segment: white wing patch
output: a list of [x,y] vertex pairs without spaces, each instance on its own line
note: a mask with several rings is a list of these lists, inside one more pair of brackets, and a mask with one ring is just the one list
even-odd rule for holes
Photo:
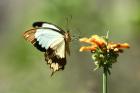
[[49,47],[53,49],[54,51],[55,49],[56,56],[57,54],[60,58],[64,58],[65,56],[65,45],[64,36],[57,32],[50,29],[37,29],[36,34],[35,32],[35,37],[39,43],[40,46],[41,44],[41,47],[45,48],[47,50]]
[[41,26],[44,27],[55,29],[59,31],[61,30],[54,25],[46,23],[45,23]]
[[[64,58],[65,56],[65,43],[64,39],[62,40],[63,39],[59,39],[54,43],[50,46],[50,47],[55,50],[56,56],[57,54],[60,58]],[[58,42],[59,42],[59,43],[58,44]]]

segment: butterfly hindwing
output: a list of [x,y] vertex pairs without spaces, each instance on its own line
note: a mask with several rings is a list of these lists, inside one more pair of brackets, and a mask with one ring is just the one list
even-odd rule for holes
[[45,60],[47,63],[48,65],[49,63],[51,70],[52,68],[52,74],[53,76],[54,72],[61,70],[59,69],[63,70],[64,70],[64,69],[66,62],[66,57],[62,58],[58,57],[55,53],[55,51],[50,48],[47,50],[48,51],[44,53],[45,59]]

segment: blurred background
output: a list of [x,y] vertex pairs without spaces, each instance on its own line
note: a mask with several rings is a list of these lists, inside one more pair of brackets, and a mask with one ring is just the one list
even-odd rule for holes
[[[91,57],[91,53],[87,52],[79,53],[79,47],[83,45],[78,42],[80,41],[73,40],[71,43],[71,56],[67,58],[67,64],[65,70],[57,72],[53,77],[50,77],[51,72],[49,68],[46,64],[44,60],[44,56],[41,52],[34,48],[31,44],[24,40],[23,35],[24,31],[30,29],[33,22],[38,21],[44,21],[51,22],[57,25],[66,30],[68,28],[71,30],[71,35],[79,35],[86,37],[90,37],[92,34],[105,35],[108,29],[110,31],[109,36],[111,41],[118,42],[128,42],[131,46],[131,48],[127,50],[118,58],[118,62],[113,65],[112,73],[109,79],[109,93],[140,93],[140,62],[139,64],[140,56],[140,49],[139,51],[140,43],[140,0],[0,0],[0,93],[102,93],[102,70],[94,71],[93,70],[95,67],[92,61]],[[66,18],[70,18],[72,15],[72,19],[70,21],[67,28],[66,22]]]

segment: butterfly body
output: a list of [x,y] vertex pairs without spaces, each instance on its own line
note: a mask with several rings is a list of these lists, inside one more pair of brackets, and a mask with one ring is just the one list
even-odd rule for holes
[[60,69],[63,70],[65,66],[66,62],[66,51],[69,55],[70,54],[69,47],[69,43],[71,40],[69,32],[66,32],[59,27],[53,24],[46,22],[36,22],[32,24],[33,28],[34,29],[31,29],[25,32],[24,34],[24,38],[28,41],[32,43],[36,48],[42,52],[44,52],[45,60],[50,66],[50,67],[52,70],[52,76],[53,74],[53,73],[60,70]]

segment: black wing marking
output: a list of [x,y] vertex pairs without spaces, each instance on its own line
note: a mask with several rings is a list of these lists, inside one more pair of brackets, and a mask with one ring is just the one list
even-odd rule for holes
[[47,22],[35,22],[31,25],[35,28],[42,27],[43,24]]
[[45,62],[46,60],[47,64],[49,64],[49,65],[52,70],[52,72],[51,77],[56,71],[63,70],[64,70],[66,63],[66,57],[62,58],[61,58],[55,54],[55,50],[54,50],[50,48],[44,53],[45,58]]
[[44,27],[56,30],[62,32],[64,35],[65,31],[58,26],[49,22],[35,22],[31,25],[35,28],[37,28]]

